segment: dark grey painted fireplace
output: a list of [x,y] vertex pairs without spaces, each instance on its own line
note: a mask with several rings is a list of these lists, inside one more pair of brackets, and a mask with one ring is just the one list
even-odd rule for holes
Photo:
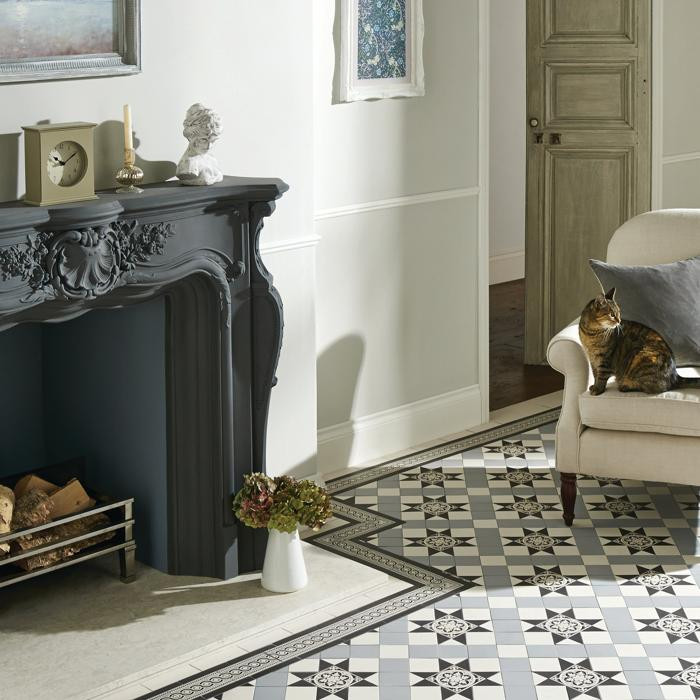
[[283,306],[261,259],[258,244],[263,222],[287,187],[282,181],[227,177],[217,185],[199,188],[170,183],[148,186],[141,196],[102,192],[97,202],[42,208],[29,207],[19,202],[0,204],[0,331],[13,329],[0,337],[0,356],[7,365],[5,402],[0,409],[0,444],[21,446],[0,456],[0,474],[43,466],[33,463],[40,453],[58,459],[79,451],[96,454],[95,479],[124,484],[130,478],[142,488],[161,479],[164,492],[153,496],[151,517],[160,517],[166,540],[166,569],[172,573],[227,578],[261,566],[264,542],[256,532],[238,527],[231,511],[231,496],[247,472],[264,470],[267,413],[281,344]]

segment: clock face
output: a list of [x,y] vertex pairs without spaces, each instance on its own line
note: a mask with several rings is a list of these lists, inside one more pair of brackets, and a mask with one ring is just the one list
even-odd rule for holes
[[78,143],[68,140],[64,140],[52,147],[49,151],[46,164],[48,177],[53,184],[62,187],[71,187],[80,182],[84,176],[87,166],[87,156],[84,149]]

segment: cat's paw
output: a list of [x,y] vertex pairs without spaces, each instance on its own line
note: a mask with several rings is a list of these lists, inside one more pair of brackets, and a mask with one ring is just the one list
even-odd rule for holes
[[589,388],[589,391],[591,395],[599,395],[603,393],[604,389],[599,388],[595,385],[591,385]]

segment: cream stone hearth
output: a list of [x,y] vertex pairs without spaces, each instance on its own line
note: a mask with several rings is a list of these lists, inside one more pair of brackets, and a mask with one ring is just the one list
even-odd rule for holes
[[0,607],[2,617],[3,667],[13,672],[3,674],[1,697],[15,700],[46,697],[47,674],[36,672],[37,665],[50,670],[51,697],[108,700],[137,696],[225,660],[233,658],[385,596],[407,585],[378,571],[308,544],[303,544],[310,582],[307,588],[292,594],[271,594],[260,587],[259,574],[250,574],[226,581],[189,577],[172,577],[140,564],[136,581],[124,586],[115,575],[116,559],[109,558],[69,569],[3,591]]

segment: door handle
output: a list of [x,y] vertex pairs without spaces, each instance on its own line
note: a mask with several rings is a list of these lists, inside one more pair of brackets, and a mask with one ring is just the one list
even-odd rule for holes
[[529,121],[529,126],[533,128],[537,128],[539,125],[539,120],[536,118],[530,118]]
[[551,133],[550,135],[550,139],[549,141],[550,145],[560,145],[561,143],[561,134],[557,133]]

